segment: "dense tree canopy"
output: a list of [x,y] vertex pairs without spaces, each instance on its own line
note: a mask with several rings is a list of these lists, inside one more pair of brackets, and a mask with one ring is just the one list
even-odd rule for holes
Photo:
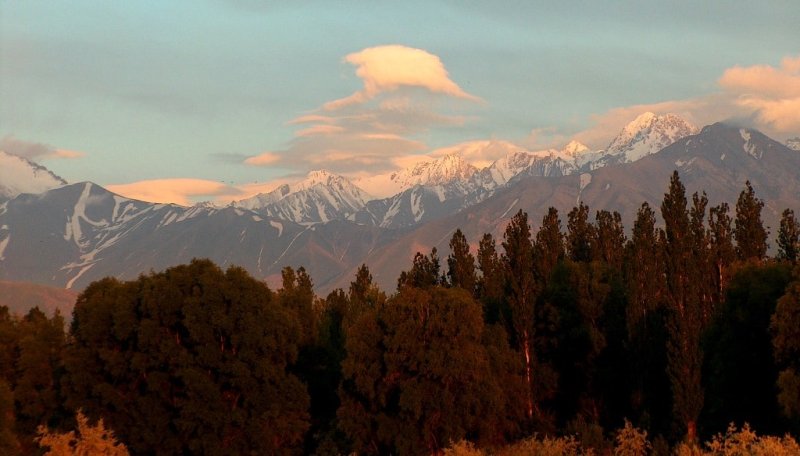
[[93,283],[78,298],[71,328],[72,340],[65,357],[67,376],[67,402],[72,409],[82,408],[89,416],[102,417],[133,452],[169,454],[186,453],[226,454],[252,451],[279,453],[298,448],[308,424],[308,398],[305,386],[286,370],[297,357],[298,343],[302,337],[296,313],[276,302],[268,288],[236,267],[224,272],[209,261],[195,259],[191,264],[148,275],[130,283],[107,279]]
[[[81,427],[80,409],[135,454],[439,454],[456,441],[454,448],[475,453],[536,434],[543,437],[512,444],[508,451],[542,451],[548,445],[575,452],[580,445],[599,454],[647,448],[660,455],[684,440],[677,452],[686,453],[695,442],[726,430],[729,421],[748,422],[765,432],[800,432],[800,271],[797,266],[798,231],[793,209],[784,210],[773,259],[767,257],[766,231],[760,218],[763,204],[749,183],[741,194],[733,217],[726,202],[713,206],[703,192],[688,197],[677,173],[673,174],[658,212],[644,202],[628,232],[619,213],[601,210],[590,220],[590,208],[582,202],[568,213],[565,233],[556,208],[541,214],[541,227],[534,232],[521,209],[509,219],[500,243],[489,233],[477,240],[477,250],[460,229],[453,233],[444,265],[437,250],[417,253],[390,296],[378,288],[366,264],[358,268],[348,289],[336,289],[323,298],[315,296],[313,279],[304,268],[284,267],[277,292],[235,266],[225,271],[204,259],[125,282],[110,277],[93,283],[80,294],[67,333],[61,315],[47,317],[36,308],[20,317],[0,306],[0,455],[37,454],[36,427],[43,425],[57,442],[77,442],[68,431]],[[729,439],[748,438],[749,427],[728,432]],[[773,448],[797,448],[793,440],[786,438]]]

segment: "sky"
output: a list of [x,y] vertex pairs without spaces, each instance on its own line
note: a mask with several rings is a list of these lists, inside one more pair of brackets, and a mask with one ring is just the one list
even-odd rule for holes
[[321,168],[352,177],[388,172],[454,144],[491,139],[508,141],[532,150],[561,146],[576,138],[594,149],[603,149],[625,124],[643,112],[674,113],[699,126],[723,120],[757,128],[779,141],[800,135],[800,2],[795,0],[749,1],[425,1],[369,2],[365,1],[143,0],[129,2],[0,0],[0,149],[41,163],[70,182],[92,181],[126,196],[161,202],[227,201],[247,197]]

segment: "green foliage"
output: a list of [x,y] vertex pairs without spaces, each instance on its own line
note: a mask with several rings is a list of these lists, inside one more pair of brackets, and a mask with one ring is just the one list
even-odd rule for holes
[[776,308],[776,304],[791,279],[790,269],[783,263],[744,266],[735,273],[728,288],[726,302],[706,332],[704,342],[706,357],[703,375],[706,388],[706,398],[703,419],[707,431],[716,432],[723,431],[730,421],[742,422],[747,421],[769,433],[780,432],[785,429],[779,418],[780,413],[774,389],[778,376],[778,368],[773,357],[772,337],[769,331],[770,319]]
[[778,253],[777,258],[783,260],[793,263],[797,263],[800,253],[800,227],[796,218],[793,210],[786,208],[782,214],[777,242],[778,246]]
[[425,289],[405,287],[384,305],[366,313],[354,324],[347,337],[347,356],[342,364],[344,380],[340,394],[342,403],[338,413],[341,428],[360,451],[377,454],[418,454],[439,452],[449,441],[457,441],[469,435],[488,440],[505,431],[493,427],[507,411],[499,408],[510,402],[503,398],[505,392],[491,374],[487,350],[480,339],[484,329],[479,305],[463,290],[437,287]]
[[404,287],[426,288],[435,286],[443,282],[440,272],[440,262],[436,248],[434,247],[429,255],[425,255],[418,251],[414,257],[412,267],[409,271],[403,271],[398,279],[398,290]]
[[771,319],[772,342],[776,361],[782,370],[779,375],[778,382],[779,393],[778,400],[787,416],[795,418],[800,417],[800,267],[796,267],[795,272],[795,279],[787,288],[785,293],[779,300],[774,314]]
[[736,250],[737,256],[740,260],[745,261],[753,260],[759,261],[765,258],[767,250],[767,239],[768,233],[764,227],[761,218],[761,212],[764,206],[763,200],[757,198],[751,184],[747,180],[745,189],[741,192],[736,205],[736,214],[734,234],[736,241]]
[[250,452],[286,453],[298,449],[308,425],[308,396],[304,385],[287,370],[297,357],[301,334],[297,313],[276,302],[267,286],[255,280],[240,268],[231,268],[224,272],[208,260],[193,260],[189,265],[179,266],[129,282],[106,279],[90,284],[79,297],[75,308],[71,331],[72,342],[65,357],[68,406],[84,409],[89,416],[103,416],[135,453],[188,453],[223,454]]
[[0,454],[11,456],[16,455],[20,453],[21,447],[16,435],[14,407],[13,392],[5,379],[0,378]]
[[695,237],[697,230],[692,228],[684,187],[676,170],[671,178],[668,192],[664,196],[661,206],[661,212],[665,228],[659,237],[662,251],[665,259],[666,297],[669,336],[667,348],[668,358],[667,371],[670,379],[673,398],[674,417],[679,425],[684,428],[687,442],[695,442],[697,438],[697,420],[702,408],[704,395],[701,383],[702,352],[700,346],[703,316],[699,275],[698,259],[694,254],[694,249],[697,244]]
[[471,294],[476,293],[476,285],[477,279],[475,271],[475,258],[470,252],[470,248],[465,236],[458,228],[453,235],[449,244],[451,252],[447,259],[448,269],[447,274],[450,286],[462,288]]

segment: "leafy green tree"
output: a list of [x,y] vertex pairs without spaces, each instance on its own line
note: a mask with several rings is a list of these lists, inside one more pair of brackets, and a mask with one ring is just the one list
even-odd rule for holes
[[523,357],[525,369],[525,375],[528,387],[525,395],[528,417],[533,418],[538,411],[538,405],[536,399],[538,393],[535,389],[538,379],[534,378],[538,363],[534,344],[535,340],[535,318],[536,314],[537,286],[534,275],[534,263],[533,244],[531,240],[531,231],[527,215],[521,209],[511,220],[505,230],[503,243],[504,253],[501,260],[504,266],[506,281],[506,293],[510,316],[509,320],[511,333],[518,349]]
[[481,340],[484,329],[480,306],[463,290],[438,287],[422,288],[404,287],[384,305],[365,313],[353,326],[347,338],[347,356],[343,363],[344,380],[341,392],[342,405],[338,413],[341,429],[353,440],[355,452],[371,454],[436,454],[451,442],[470,436],[479,441],[496,433],[497,429],[483,427],[487,423],[496,423],[507,412],[497,407],[507,402],[502,399],[505,392],[493,377],[487,352]]
[[778,236],[778,259],[784,260],[793,263],[797,263],[800,251],[800,227],[796,218],[793,210],[786,208],[782,214]]
[[781,369],[777,383],[779,391],[778,400],[786,416],[796,419],[800,416],[800,268],[795,268],[794,280],[787,288],[784,295],[778,300],[775,312],[771,318],[772,341],[775,359]]
[[475,258],[470,252],[470,248],[465,236],[460,229],[457,229],[451,238],[450,245],[451,254],[447,257],[448,270],[447,274],[450,286],[461,288],[474,295],[476,291],[476,285],[477,279],[475,269]]
[[314,308],[314,303],[315,297],[313,289],[313,281],[303,267],[298,268],[296,271],[292,268],[287,266],[282,269],[282,287],[277,293],[277,299],[279,303],[297,315],[299,320],[302,333],[301,345],[311,345],[316,334]]
[[625,236],[620,214],[616,211],[612,213],[605,210],[597,211],[596,218],[596,229],[592,249],[593,259],[607,264],[615,270],[621,270],[624,252]]
[[90,284],[78,298],[73,315],[70,344],[65,355],[67,406],[83,409],[90,418],[103,416],[132,452],[168,454],[185,453],[222,454],[256,452],[276,454],[290,453],[300,449],[308,423],[309,398],[304,385],[288,370],[297,358],[299,344],[302,339],[297,314],[279,303],[264,283],[255,280],[240,268],[232,267],[224,272],[208,260],[193,260],[190,264],[175,267],[128,282],[108,278]]
[[674,416],[678,423],[685,429],[686,441],[693,443],[697,442],[697,420],[703,405],[703,390],[701,382],[702,353],[700,345],[700,338],[702,330],[702,316],[701,301],[697,284],[697,266],[693,254],[694,241],[684,187],[676,170],[671,178],[668,192],[664,196],[661,206],[661,212],[665,227],[660,238],[665,260],[666,298],[669,313],[668,372],[672,387]]
[[704,364],[705,404],[702,417],[703,427],[707,432],[722,432],[730,422],[747,422],[766,432],[780,434],[788,431],[782,419],[775,391],[779,370],[773,357],[772,337],[769,330],[770,320],[775,311],[777,303],[791,279],[790,268],[785,264],[776,263],[760,265],[748,265],[738,270],[734,275],[727,290],[727,299],[704,336],[705,360]]
[[566,235],[566,247],[569,258],[573,261],[578,262],[588,262],[593,258],[592,247],[594,243],[595,231],[594,226],[588,221],[589,215],[589,207],[582,202],[578,206],[574,207],[568,214],[568,231]]
[[503,315],[504,299],[504,269],[497,252],[496,247],[496,242],[491,234],[485,233],[480,242],[477,254],[478,269],[481,273],[477,283],[478,295],[484,310],[484,319],[488,324],[492,324],[500,322]]
[[413,260],[412,267],[409,271],[402,271],[398,281],[398,290],[404,287],[424,288],[436,286],[442,282],[442,278],[440,272],[440,262],[436,248],[434,247],[429,255],[425,255],[420,252],[416,253]]
[[761,212],[764,206],[764,201],[756,197],[752,186],[748,180],[745,189],[741,192],[737,201],[734,234],[736,242],[736,250],[738,259],[744,261],[760,261],[766,257],[768,231],[764,228],[761,216]]
[[550,207],[547,213],[543,218],[541,227],[536,234],[536,239],[534,245],[535,270],[542,287],[546,286],[556,265],[565,258],[564,236],[561,231],[561,222],[556,208]]
[[731,225],[732,221],[729,215],[729,207],[726,202],[711,208],[709,212],[708,232],[709,244],[709,260],[711,264],[710,282],[712,286],[712,301],[718,306],[724,302],[725,294],[731,274],[731,266],[736,257],[733,241],[733,231]]
[[21,446],[18,440],[16,433],[13,392],[10,386],[5,379],[0,378],[0,454],[11,456],[20,454],[21,450]]

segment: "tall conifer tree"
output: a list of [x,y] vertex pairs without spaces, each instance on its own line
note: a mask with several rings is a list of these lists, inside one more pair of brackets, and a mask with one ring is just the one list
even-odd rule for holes
[[761,216],[761,212],[764,206],[764,201],[756,197],[751,183],[747,180],[745,189],[741,192],[736,205],[736,214],[734,234],[736,241],[736,250],[738,259],[744,261],[754,260],[759,261],[765,258],[767,250],[767,243],[768,231],[764,228]]
[[666,294],[669,312],[668,371],[672,387],[675,418],[685,429],[687,442],[694,443],[697,439],[697,420],[703,405],[703,391],[701,381],[702,353],[700,348],[701,324],[701,313],[700,299],[696,281],[696,262],[693,257],[694,240],[684,187],[676,170],[671,177],[669,189],[662,202],[661,211],[665,226],[660,238],[665,257]]

